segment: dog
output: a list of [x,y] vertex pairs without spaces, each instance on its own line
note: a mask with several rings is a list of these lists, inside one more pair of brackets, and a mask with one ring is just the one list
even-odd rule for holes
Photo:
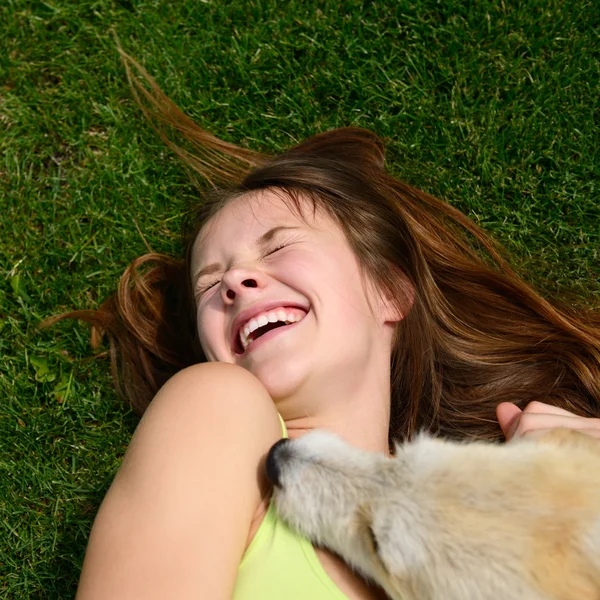
[[420,433],[414,441],[396,445],[393,457],[353,448],[331,433],[316,430],[294,440],[282,439],[270,449],[266,463],[267,476],[273,484],[273,499],[277,513],[287,524],[319,546],[326,547],[368,579],[380,585],[392,600],[600,600],[600,442],[574,430],[554,429],[534,439],[522,437],[504,444],[448,441]]

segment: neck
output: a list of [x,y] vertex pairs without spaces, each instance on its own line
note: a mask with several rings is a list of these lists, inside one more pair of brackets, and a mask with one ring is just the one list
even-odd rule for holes
[[[276,402],[278,410],[285,421],[289,436],[292,440],[314,429],[323,429],[339,435],[345,442],[355,447],[373,452],[379,452],[389,456],[388,436],[390,421],[390,375],[389,365],[387,369],[380,368],[380,372],[375,375],[375,369],[364,369],[357,378],[336,378],[329,376],[326,386],[321,382],[305,386],[303,390],[291,397],[283,398]],[[379,361],[378,365],[390,363]],[[366,377],[366,373],[371,373],[371,378]]]

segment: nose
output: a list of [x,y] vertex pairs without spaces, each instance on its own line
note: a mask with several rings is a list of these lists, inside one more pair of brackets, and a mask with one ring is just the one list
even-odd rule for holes
[[281,486],[280,479],[280,469],[277,460],[277,455],[281,453],[282,448],[291,441],[287,438],[281,439],[272,446],[267,456],[266,463],[266,473],[268,478],[272,484],[279,487]]
[[[226,292],[226,296],[228,300],[233,300],[236,298],[237,292],[239,292],[240,287],[244,287],[255,288],[259,286],[255,278],[248,279],[248,277],[240,282],[238,282],[234,275],[230,275],[229,272],[225,274],[223,279],[227,285],[225,286]],[[228,279],[225,281],[226,277]],[[234,270],[237,272],[237,269]]]

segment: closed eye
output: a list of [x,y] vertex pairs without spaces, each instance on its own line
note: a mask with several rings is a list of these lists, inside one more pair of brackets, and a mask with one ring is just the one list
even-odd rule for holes
[[[222,280],[216,280],[203,287],[199,295],[200,296],[201,295],[220,282]],[[289,245],[290,244],[281,244],[263,256],[268,256]]]

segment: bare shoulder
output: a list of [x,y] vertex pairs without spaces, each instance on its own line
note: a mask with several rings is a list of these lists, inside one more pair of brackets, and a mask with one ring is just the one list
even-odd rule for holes
[[134,435],[128,454],[133,454],[137,445],[146,441],[154,447],[159,439],[164,444],[170,442],[191,453],[196,448],[209,452],[217,448],[228,448],[230,452],[237,447],[246,454],[256,457],[269,449],[271,445],[281,437],[281,427],[275,407],[267,391],[259,380],[247,370],[234,364],[214,362],[197,364],[180,371],[159,390],[143,417]]
[[131,597],[123,593],[126,587],[134,597],[157,598],[167,597],[190,598],[195,597],[230,598],[253,518],[266,490],[264,462],[269,449],[281,436],[279,417],[268,393],[259,380],[239,366],[226,363],[204,363],[183,370],[166,383],[153,400],[135,432],[120,468],[98,514],[86,555],[78,599]]
[[[155,419],[158,412],[161,417],[177,417],[184,413],[185,417],[208,419],[216,418],[231,422],[232,427],[240,426],[263,427],[267,436],[270,430],[281,431],[278,416],[272,400],[261,382],[247,370],[234,364],[218,362],[196,364],[181,371],[171,378],[159,391],[147,411],[146,419]],[[255,416],[251,423],[241,418],[245,416]]]

